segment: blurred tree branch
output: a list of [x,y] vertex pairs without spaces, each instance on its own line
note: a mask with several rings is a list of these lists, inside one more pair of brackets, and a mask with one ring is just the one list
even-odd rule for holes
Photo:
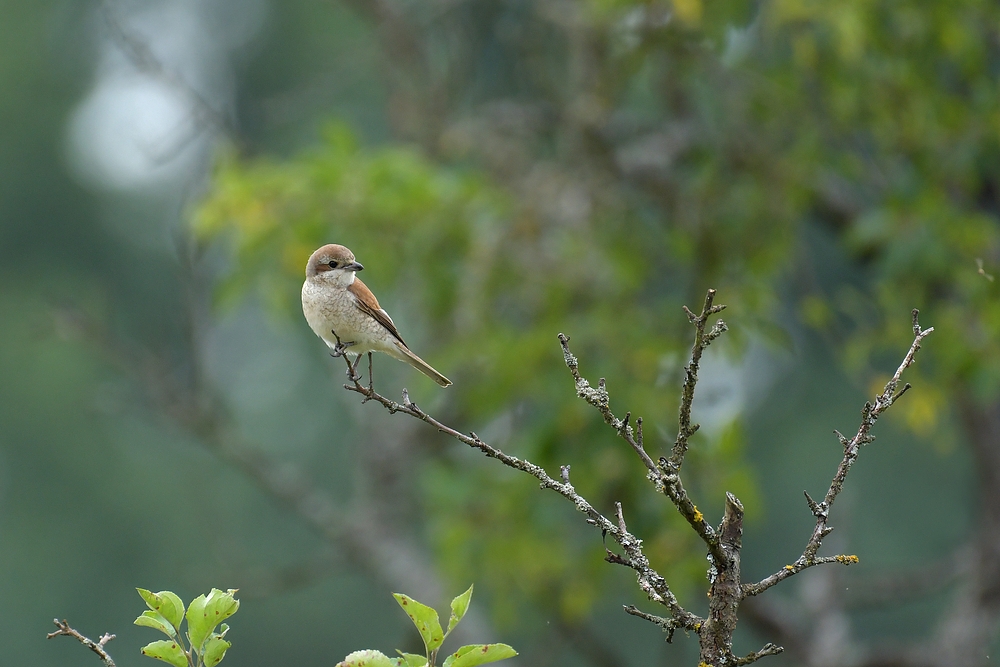
[[[791,20],[780,14],[782,3],[763,3],[759,14],[720,20],[706,10],[700,25],[686,21],[668,4],[624,3],[616,14],[587,14],[593,3],[485,3],[481,19],[467,2],[406,3],[348,0],[382,35],[394,89],[441,93],[442,72],[449,82],[437,106],[398,103],[407,95],[390,95],[390,112],[401,135],[419,128],[422,143],[432,154],[479,160],[546,224],[557,227],[565,210],[573,225],[599,224],[607,208],[589,212],[593,201],[613,201],[631,186],[653,203],[643,210],[644,225],[628,233],[674,260],[648,233],[659,226],[682,238],[685,259],[709,275],[733,256],[745,260],[744,247],[727,250],[725,242],[763,218],[770,225],[814,216],[850,250],[882,294],[898,293],[906,305],[917,303],[944,326],[962,330],[968,338],[952,338],[939,348],[954,351],[939,374],[959,378],[943,385],[946,396],[958,396],[960,430],[971,445],[979,480],[971,506],[983,509],[971,539],[974,549],[952,605],[962,622],[951,623],[948,608],[941,612],[941,633],[961,656],[948,664],[980,663],[997,626],[998,513],[996,401],[989,369],[995,369],[995,289],[969,298],[957,267],[973,272],[971,257],[985,257],[974,280],[986,284],[996,265],[996,248],[968,228],[968,212],[997,210],[995,133],[975,115],[976,109],[993,111],[996,99],[979,69],[996,64],[995,9],[933,6],[895,8],[883,3],[811,9]],[[503,88],[493,70],[474,71],[489,49],[514,54],[528,65],[517,86]],[[840,17],[854,18],[852,33],[865,50],[860,62],[837,39]],[[637,89],[652,98],[650,115],[637,114],[623,100]],[[760,66],[741,67],[730,46],[755,35],[745,46]],[[946,227],[969,229],[965,240],[947,243],[934,220]],[[664,283],[662,269],[652,269],[640,288],[645,295]],[[549,66],[571,52],[572,66],[545,80]],[[769,195],[789,206],[772,216],[766,205]],[[584,192],[582,206],[563,205],[563,195]],[[751,79],[765,94],[744,94]],[[427,55],[436,45],[433,73],[426,67]],[[946,308],[947,318],[932,311],[935,300]],[[511,21],[511,8],[524,12],[523,20]],[[964,339],[973,359],[959,355]],[[916,273],[899,258],[913,257]],[[893,241],[907,238],[906,253]],[[766,243],[781,245],[777,232]],[[757,265],[783,266],[755,258]],[[861,334],[887,340],[865,328]],[[996,227],[992,212],[984,224]]]
[[183,98],[190,108],[195,131],[191,134],[178,140],[168,154],[157,156],[160,161],[168,161],[205,130],[211,130],[226,138],[236,147],[242,149],[243,145],[240,135],[231,117],[215,108],[206,98],[177,71],[169,67],[154,52],[147,42],[128,26],[115,0],[101,0],[101,10],[113,41],[129,61],[140,73],[166,85]]
[[[205,326],[204,284],[197,279],[194,259],[182,252],[187,291],[188,366],[184,374],[167,351],[137,344],[119,336],[75,310],[61,309],[58,314],[63,323],[99,350],[114,367],[143,391],[157,414],[168,419],[256,485],[259,490],[278,505],[289,509],[334,549],[344,554],[351,563],[397,590],[407,590],[425,600],[445,599],[444,588],[427,552],[391,518],[398,513],[405,491],[399,487],[402,477],[394,467],[406,465],[406,458],[396,452],[379,455],[379,450],[410,439],[397,434],[375,439],[365,450],[360,471],[359,491],[347,502],[338,502],[301,467],[267,454],[240,435],[238,426],[223,397],[208,379],[201,362]],[[334,560],[326,553],[295,567],[261,579],[262,587],[271,593],[287,590],[282,587],[315,580],[329,573]],[[474,641],[490,633],[483,612],[473,609],[455,632],[460,641]],[[363,493],[366,487],[378,488],[378,493]]]

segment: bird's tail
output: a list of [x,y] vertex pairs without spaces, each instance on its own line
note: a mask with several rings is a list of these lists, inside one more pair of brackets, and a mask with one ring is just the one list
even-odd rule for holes
[[425,375],[433,380],[442,387],[446,387],[452,384],[452,382],[416,355],[409,350],[406,346],[396,343],[396,347],[400,353],[399,359],[404,361]]

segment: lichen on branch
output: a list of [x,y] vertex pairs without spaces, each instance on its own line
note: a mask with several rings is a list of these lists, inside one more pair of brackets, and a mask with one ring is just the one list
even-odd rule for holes
[[606,549],[606,561],[633,569],[640,589],[653,601],[665,607],[669,615],[659,617],[627,604],[625,612],[661,626],[670,642],[678,628],[698,634],[700,647],[700,664],[718,667],[748,665],[763,657],[783,652],[782,647],[769,643],[759,650],[738,658],[732,651],[732,639],[737,623],[737,612],[742,601],[811,566],[828,563],[857,564],[857,555],[817,556],[824,537],[833,529],[828,524],[829,512],[862,446],[872,441],[871,431],[879,416],[911,387],[907,384],[900,387],[902,373],[911,365],[923,339],[934,330],[920,328],[916,309],[912,313],[914,340],[902,363],[879,395],[862,409],[862,423],[851,440],[837,433],[844,448],[844,456],[823,499],[820,503],[805,493],[807,504],[817,522],[801,556],[769,577],[755,584],[743,584],[740,571],[744,506],[735,495],[727,492],[724,516],[717,530],[708,522],[691,499],[682,482],[681,471],[691,436],[700,428],[690,420],[703,350],[729,328],[721,319],[708,329],[709,318],[726,307],[714,304],[715,290],[708,291],[700,314],[683,308],[696,331],[688,363],[685,367],[678,418],[678,433],[668,456],[654,460],[644,448],[642,418],[633,419],[630,411],[621,419],[612,412],[606,379],[600,378],[596,388],[580,373],[578,359],[569,348],[570,337],[560,333],[558,338],[578,396],[598,410],[607,424],[626,442],[647,468],[647,476],[658,492],[666,496],[706,545],[710,564],[709,615],[703,619],[682,607],[662,575],[652,568],[642,549],[642,541],[628,530],[621,502],[616,503],[613,521],[600,512],[572,487],[569,465],[560,466],[559,479],[552,478],[541,466],[505,453],[482,440],[474,432],[466,434],[440,422],[413,403],[404,389],[401,404],[388,399],[375,391],[371,383],[363,387],[355,367],[347,362],[349,382],[344,387],[382,405],[392,414],[405,413],[513,468],[529,474],[539,480],[541,488],[555,490],[587,516],[587,523],[598,528],[621,547],[622,554]]

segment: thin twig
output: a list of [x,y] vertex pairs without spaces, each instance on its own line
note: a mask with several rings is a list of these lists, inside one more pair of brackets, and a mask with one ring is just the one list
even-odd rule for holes
[[571,352],[568,346],[570,338],[559,332],[558,337],[562,348],[564,360],[574,379],[577,395],[599,410],[606,423],[612,426],[616,431],[633,449],[640,458],[648,470],[652,479],[659,479],[661,472],[657,465],[644,449],[642,442],[641,418],[637,419],[637,432],[628,424],[632,413],[626,413],[625,419],[619,420],[609,408],[609,398],[604,377],[599,380],[598,388],[594,389],[586,379],[581,376],[578,367],[578,360]]
[[818,558],[816,555],[824,538],[833,530],[828,524],[830,509],[841,491],[848,472],[859,455],[862,446],[874,440],[870,433],[879,416],[895,402],[909,388],[908,384],[898,391],[902,373],[912,364],[924,338],[933,332],[935,328],[921,329],[918,320],[918,310],[914,309],[912,313],[913,342],[903,360],[880,394],[871,402],[867,402],[862,410],[862,422],[855,436],[849,440],[837,432],[844,447],[844,456],[822,502],[817,503],[806,493],[807,504],[816,518],[816,524],[803,552],[796,561],[757,583],[743,585],[743,598],[757,595],[783,580],[811,566],[825,563],[838,562],[846,565],[858,562],[857,557],[844,555]]
[[626,613],[643,619],[653,623],[661,627],[665,633],[667,642],[671,644],[675,631],[678,626],[673,618],[665,618],[646,613],[631,605],[624,605],[623,608]]
[[106,633],[96,642],[83,635],[71,627],[65,619],[61,621],[53,618],[53,622],[58,629],[46,635],[47,639],[51,639],[58,636],[69,636],[75,638],[85,646],[97,654],[107,667],[116,667],[114,661],[104,648],[106,644],[117,637],[113,634]]
[[[577,395],[596,408],[600,412],[604,419],[635,451],[648,469],[647,477],[653,482],[658,491],[666,495],[706,544],[712,557],[719,563],[724,559],[714,528],[707,521],[687,494],[678,472],[671,469],[663,464],[657,465],[647,453],[637,436],[641,431],[635,432],[628,423],[631,412],[627,413],[625,419],[618,419],[609,407],[609,398],[605,379],[601,377],[597,390],[580,374],[578,361],[569,348],[570,337],[560,333],[558,337],[563,351],[564,360],[574,379]],[[637,428],[641,427],[641,419],[637,419]]]
[[670,468],[675,472],[680,470],[688,447],[689,438],[699,429],[700,425],[691,423],[691,411],[701,358],[705,348],[728,328],[723,320],[718,320],[711,330],[706,334],[705,327],[709,317],[726,309],[725,305],[712,305],[717,291],[711,288],[707,292],[702,312],[696,315],[686,307],[683,308],[689,320],[696,328],[695,340],[692,346],[689,364],[685,368],[685,377],[682,387],[682,396],[679,408],[679,427],[677,436],[668,461]]
[[742,658],[738,658],[735,664],[738,666],[747,665],[752,663],[766,656],[779,654],[785,651],[783,647],[768,643],[761,649],[759,651],[753,652]]

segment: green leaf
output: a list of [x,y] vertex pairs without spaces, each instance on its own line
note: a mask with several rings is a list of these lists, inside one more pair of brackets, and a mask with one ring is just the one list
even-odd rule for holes
[[141,649],[141,654],[167,662],[176,667],[188,667],[188,659],[178,642],[169,640],[158,640],[147,645]]
[[164,618],[177,630],[179,630],[185,609],[183,602],[176,594],[170,591],[162,591],[158,593],[153,593],[145,589],[139,588],[136,589],[151,610],[157,612]]
[[176,637],[176,630],[159,612],[148,610],[134,620],[134,624],[138,626],[150,627],[161,631],[170,637]]
[[159,612],[179,631],[181,623],[184,617],[185,606],[180,597],[171,591],[160,591],[157,595],[165,602]]
[[402,658],[391,659],[387,656],[376,650],[361,650],[352,653],[345,657],[343,661],[337,663],[336,667],[405,667],[406,663]]
[[213,634],[206,643],[203,655],[203,660],[206,667],[215,667],[225,656],[227,650],[232,644],[225,640],[219,634]]
[[213,588],[208,596],[202,595],[192,601],[188,608],[186,616],[188,624],[188,632],[192,647],[199,655],[204,652],[203,646],[215,627],[222,621],[234,614],[239,609],[239,601],[232,596],[237,589],[230,589],[226,592]]
[[448,634],[452,631],[462,619],[467,612],[471,599],[473,591],[473,585],[470,585],[469,589],[462,594],[454,598],[451,603],[451,615],[448,626]]
[[397,651],[404,661],[405,667],[425,667],[428,661],[426,657],[421,655],[402,652],[398,650]]
[[501,660],[516,656],[517,652],[508,645],[504,644],[489,644],[487,645],[468,645],[460,648],[445,660],[442,667],[471,667]]
[[476,648],[476,645],[467,645],[461,647],[452,654],[447,657],[441,667],[450,667],[455,660],[472,650]]
[[396,600],[411,619],[423,639],[428,652],[435,650],[443,643],[444,634],[439,621],[438,613],[433,609],[403,594],[393,594]]

